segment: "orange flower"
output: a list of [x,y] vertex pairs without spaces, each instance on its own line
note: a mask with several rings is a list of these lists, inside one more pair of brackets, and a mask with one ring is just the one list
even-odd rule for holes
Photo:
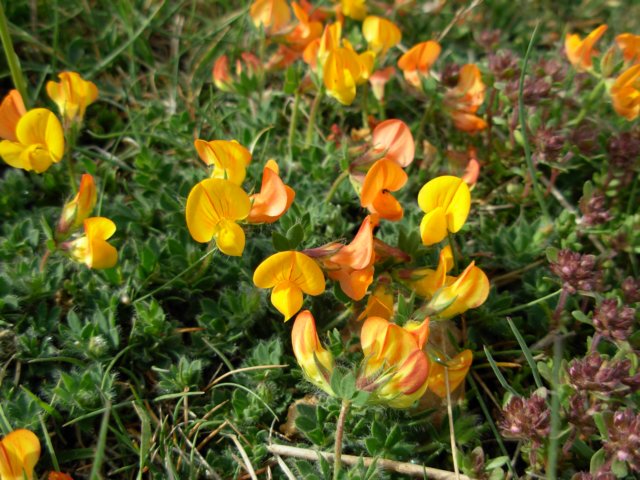
[[413,137],[409,128],[402,120],[390,119],[378,124],[374,130],[372,136],[373,151],[387,159],[395,162],[401,167],[405,168],[413,162],[415,153],[415,145]]
[[628,33],[624,33],[616,36],[616,43],[622,51],[623,56],[626,61],[635,63],[640,62],[640,35],[635,35]]
[[[428,389],[441,398],[445,398],[447,394],[446,380],[448,375],[449,391],[450,393],[456,390],[466,377],[472,363],[473,357],[471,350],[464,350],[448,361],[439,362],[435,361],[431,361],[428,382]],[[445,375],[445,368],[449,371]]]
[[565,52],[571,64],[578,70],[586,70],[592,68],[592,55],[595,53],[593,49],[596,42],[600,39],[607,29],[607,25],[602,24],[587,35],[583,41],[580,36],[576,34],[567,34],[565,38]]
[[634,120],[640,113],[640,64],[628,68],[618,77],[612,86],[610,91],[614,108],[617,113],[630,121]]
[[60,113],[66,122],[82,121],[84,117],[87,106],[94,102],[98,97],[98,90],[96,86],[93,82],[84,80],[77,72],[63,72],[58,75],[60,82],[49,81],[46,86],[47,94],[57,105]]
[[408,408],[426,392],[429,375],[429,362],[426,355],[422,349],[428,338],[429,330],[429,318],[425,319],[423,323],[411,322],[403,328],[379,317],[370,317],[364,322],[360,336],[364,359],[363,377],[358,382],[363,388],[372,392],[372,398],[393,408]]
[[91,217],[84,220],[84,236],[72,241],[69,245],[71,256],[77,261],[83,263],[88,267],[94,269],[105,269],[114,267],[117,263],[118,255],[117,250],[106,241],[116,232],[116,226],[114,222],[107,218],[103,217]]
[[200,157],[205,164],[214,167],[211,177],[213,178],[225,179],[239,186],[243,181],[246,175],[246,167],[250,163],[252,156],[248,149],[247,149],[236,141],[217,140],[207,141],[198,139],[193,143]]
[[291,335],[294,354],[298,363],[309,381],[329,394],[333,396],[333,392],[329,384],[330,376],[334,366],[334,362],[332,354],[322,346],[316,330],[315,320],[309,309],[299,313],[295,319]]
[[26,112],[25,106],[22,98],[18,90],[13,89],[5,96],[0,106],[0,138],[14,142],[17,142],[16,132],[16,128],[19,120]]
[[38,437],[31,431],[24,429],[19,429],[11,432],[0,441],[0,479],[5,480],[32,480],[34,468],[39,459],[41,451],[40,443]]
[[398,190],[404,186],[408,179],[407,175],[397,163],[388,159],[384,158],[375,162],[372,167],[368,171],[363,184],[361,194],[361,205],[373,213],[377,213],[382,218],[392,221],[397,221],[403,218],[403,210],[401,205],[390,193]]
[[73,480],[73,478],[69,475],[65,473],[51,471],[48,476],[48,480]]
[[448,90],[445,95],[445,104],[451,115],[455,125],[459,130],[472,133],[483,129],[487,127],[486,122],[475,115],[475,114],[484,101],[485,91],[485,86],[482,81],[480,71],[476,65],[472,64],[466,64],[460,70],[459,81],[455,88]]
[[395,73],[395,69],[392,65],[381,70],[375,71],[369,78],[369,82],[371,85],[372,91],[376,99],[381,102],[384,102],[385,84],[392,78]]
[[369,297],[365,308],[358,318],[359,321],[370,317],[379,317],[389,321],[392,318],[394,310],[394,295],[389,285],[390,279],[382,277],[378,280],[378,284]]
[[93,177],[89,174],[83,174],[82,176],[79,190],[75,197],[64,206],[57,228],[58,233],[63,234],[78,227],[83,224],[84,220],[91,215],[97,199],[97,189]]
[[309,16],[303,8],[297,3],[293,1],[292,6],[294,14],[298,20],[298,23],[292,31],[285,36],[286,40],[294,50],[301,51],[305,49],[309,43],[318,38],[322,35],[323,29],[322,23],[318,21],[310,21]]
[[282,33],[289,25],[291,18],[291,13],[287,4],[286,0],[256,0],[251,4],[249,12],[255,27],[258,28],[262,25],[267,35],[276,35]]
[[414,46],[401,56],[398,62],[398,66],[403,72],[406,81],[417,88],[422,89],[421,76],[427,76],[432,66],[435,62],[440,54],[441,50],[441,46],[435,41],[425,41]]
[[227,56],[228,55],[224,54],[217,58],[214,64],[212,71],[212,77],[215,85],[219,90],[228,92],[232,91],[232,87],[233,81],[229,69],[229,61]]
[[398,44],[402,37],[400,29],[392,22],[384,18],[373,16],[367,16],[362,25],[362,29],[363,35],[367,41],[370,49],[378,55],[384,55],[388,49]]
[[437,312],[438,316],[445,318],[450,318],[466,311],[470,309],[479,307],[485,302],[488,296],[490,288],[490,283],[485,273],[479,268],[475,266],[475,262],[471,262],[467,268],[457,277],[447,277],[446,281],[446,285],[438,289],[435,293],[428,306],[431,311]]
[[236,223],[248,216],[251,206],[249,196],[237,185],[227,180],[213,178],[204,180],[195,185],[189,194],[186,206],[186,223],[192,238],[201,243],[207,243],[214,239],[221,252],[231,256],[241,256],[245,245],[245,235],[243,229]]
[[283,314],[285,322],[299,311],[303,303],[303,292],[316,297],[325,291],[325,280],[321,269],[313,260],[303,253],[294,251],[286,251],[274,254],[265,260],[256,268],[253,278],[254,284],[260,288],[272,288],[271,301],[275,308]]
[[251,195],[252,206],[246,221],[250,223],[272,223],[278,220],[290,207],[295,197],[295,191],[284,183],[279,176],[279,169],[277,163],[273,160],[269,160],[264,167],[261,189],[259,193]]

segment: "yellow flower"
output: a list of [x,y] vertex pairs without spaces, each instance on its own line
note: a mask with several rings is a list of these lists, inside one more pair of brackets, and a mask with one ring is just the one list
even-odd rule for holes
[[248,149],[247,149],[236,141],[219,140],[205,141],[197,138],[194,143],[196,149],[201,159],[206,165],[213,166],[212,178],[226,179],[239,186],[243,181],[246,175],[246,168],[250,162],[252,157]]
[[327,91],[328,95],[334,98],[344,105],[350,105],[354,100],[356,93],[356,84],[361,81],[363,74],[361,61],[356,53],[351,48],[340,47],[331,51],[328,56],[323,68],[323,81]]
[[347,17],[351,18],[358,21],[362,21],[366,17],[367,11],[366,0],[341,0],[341,10],[343,14]]
[[260,288],[273,288],[271,295],[271,301],[275,308],[284,315],[284,321],[288,320],[299,311],[303,303],[303,292],[313,296],[319,295],[325,291],[325,279],[321,269],[314,260],[302,253],[294,251],[287,251],[274,254],[265,260],[256,268],[253,278],[254,284]]
[[57,229],[59,233],[65,233],[78,227],[83,224],[84,220],[91,215],[97,199],[97,189],[93,177],[89,174],[83,174],[82,176],[79,190],[75,197],[64,206],[60,220]]
[[438,266],[436,270],[426,268],[410,271],[411,278],[409,285],[417,295],[428,299],[432,298],[437,291],[447,283],[447,273],[453,266],[453,256],[451,247],[448,245],[440,251]]
[[447,394],[445,368],[445,364],[448,370],[447,373],[450,393],[457,389],[464,380],[471,366],[473,357],[471,350],[464,350],[450,360],[443,362],[444,364],[432,360],[428,382],[428,389],[441,398],[445,398]]
[[214,178],[204,180],[195,185],[189,194],[186,206],[186,220],[189,231],[193,239],[201,243],[207,243],[214,239],[221,252],[231,256],[241,256],[245,245],[245,235],[243,230],[236,222],[244,219],[248,216],[251,206],[249,196],[237,185],[227,180]]
[[438,316],[444,318],[450,318],[466,311],[472,308],[476,308],[482,305],[486,300],[488,296],[490,288],[490,283],[485,273],[479,268],[475,266],[475,262],[471,262],[467,268],[457,277],[447,277],[445,286],[436,291],[428,306],[431,311],[438,312]]
[[592,56],[594,53],[593,48],[596,42],[600,39],[607,29],[607,25],[602,24],[587,35],[583,41],[580,36],[576,34],[567,34],[565,38],[565,52],[571,64],[578,70],[586,70],[592,67]]
[[400,29],[392,22],[383,18],[375,16],[369,16],[365,18],[362,27],[362,32],[369,45],[369,48],[377,54],[384,55],[388,49],[398,44],[402,37]]
[[39,459],[41,451],[40,443],[38,437],[31,431],[24,429],[19,429],[11,432],[0,441],[0,480],[32,480],[34,468]]
[[118,254],[116,249],[106,241],[115,233],[116,229],[115,223],[109,219],[104,217],[91,217],[84,220],[84,236],[70,243],[70,251],[73,258],[77,261],[85,264],[87,267],[95,269],[104,269],[113,267],[117,262]]
[[384,282],[382,278],[378,280],[378,284],[369,297],[365,308],[362,313],[358,316],[358,321],[371,317],[380,317],[386,320],[390,320],[392,318],[394,310],[394,295],[389,285],[389,278]]
[[291,335],[293,351],[297,361],[309,381],[329,394],[333,396],[333,392],[329,384],[330,375],[334,367],[334,362],[332,354],[321,345],[317,332],[314,317],[308,309],[299,313],[295,319]]
[[29,111],[18,120],[15,131],[16,141],[4,140],[0,143],[0,155],[6,163],[13,167],[41,173],[47,170],[52,164],[60,161],[63,157],[65,145],[63,129],[58,119],[50,110],[38,108]]
[[640,64],[629,68],[618,77],[612,86],[610,91],[614,108],[617,113],[630,121],[634,120],[640,113]]
[[403,328],[380,317],[370,317],[364,322],[360,336],[362,349],[364,354],[364,378],[359,379],[359,384],[364,384],[364,388],[371,391],[375,399],[394,408],[408,408],[423,395],[427,388],[427,383],[429,375],[429,360],[422,349],[428,338],[429,332],[429,318],[425,319],[423,323],[411,322]]
[[419,206],[426,214],[421,223],[420,228],[423,244],[429,246],[440,242],[447,236],[447,232],[455,233],[461,229],[466,221],[470,208],[470,192],[466,183],[460,178],[452,176],[440,176],[430,181],[421,188],[418,197]]
[[402,55],[398,61],[398,66],[403,72],[406,81],[412,85],[420,89],[422,88],[420,77],[428,75],[431,68],[440,54],[441,50],[441,46],[435,41],[425,41],[415,45]]
[[285,0],[255,0],[251,5],[249,12],[253,23],[258,29],[262,24],[266,33],[274,35],[281,33],[288,27],[291,20],[291,13]]
[[93,82],[84,80],[77,72],[63,72],[58,75],[60,82],[49,81],[46,86],[47,94],[57,105],[60,113],[66,122],[82,121],[84,117],[87,106],[94,102],[98,97],[98,90],[96,86]]
[[7,94],[0,105],[0,138],[16,142],[16,128],[19,120],[26,112],[23,100],[18,90],[13,89]]

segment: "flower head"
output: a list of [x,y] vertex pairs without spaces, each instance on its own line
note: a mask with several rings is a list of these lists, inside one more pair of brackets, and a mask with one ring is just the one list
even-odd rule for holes
[[215,60],[212,72],[212,77],[215,85],[219,90],[228,92],[233,90],[233,79],[230,73],[229,66],[229,60],[227,55],[223,54]]
[[470,208],[471,197],[469,188],[462,178],[451,176],[440,176],[430,181],[421,188],[418,197],[418,203],[420,207],[426,214],[421,222],[420,229],[423,244],[429,246],[440,242],[447,236],[447,232],[456,233],[462,228],[466,221]]
[[295,197],[295,191],[284,183],[278,174],[279,170],[277,163],[273,160],[269,160],[263,170],[263,175],[260,193],[251,195],[251,209],[247,218],[248,223],[272,223],[278,220],[290,207]]
[[391,320],[394,310],[394,295],[388,283],[389,280],[384,277],[378,279],[378,284],[368,298],[364,311],[359,315],[358,320],[362,320],[371,317],[379,317],[387,320]]
[[485,273],[479,268],[475,266],[475,262],[471,262],[463,272],[457,277],[447,277],[446,285],[437,290],[428,305],[431,311],[438,312],[438,316],[445,318],[450,318],[466,311],[470,309],[479,307],[485,302],[488,296],[490,288],[490,283]]
[[398,66],[403,72],[406,81],[412,85],[421,89],[422,85],[420,77],[428,75],[431,68],[440,54],[441,50],[441,46],[436,41],[425,41],[415,45],[402,55],[398,61]]
[[377,400],[394,408],[408,408],[423,395],[427,388],[430,366],[426,355],[422,349],[428,338],[429,330],[429,318],[425,319],[421,324],[416,322],[408,324],[403,328],[380,317],[371,317],[364,321],[360,337],[362,349],[365,357],[363,363],[363,376],[358,382],[371,391]]
[[375,16],[367,16],[364,20],[362,27],[363,35],[367,41],[371,50],[377,54],[383,55],[392,47],[398,44],[402,37],[400,29],[392,22],[383,18]]
[[297,3],[293,1],[292,6],[294,14],[298,20],[298,23],[294,29],[286,35],[286,40],[290,47],[299,52],[305,49],[307,45],[322,35],[323,29],[322,23],[318,21],[314,21],[310,20],[308,13]]
[[76,261],[83,263],[89,268],[98,269],[104,269],[113,267],[117,262],[118,254],[116,249],[106,241],[116,232],[116,226],[114,222],[107,218],[103,217],[91,217],[84,220],[84,236],[72,241],[69,246],[71,255]]
[[361,194],[361,205],[373,213],[377,213],[382,218],[393,221],[397,221],[402,219],[404,213],[401,205],[389,192],[393,192],[398,190],[404,186],[408,179],[407,175],[401,167],[394,161],[386,158],[382,158],[374,163],[367,173],[363,183]]
[[396,71],[392,65],[387,67],[376,71],[370,75],[369,80],[370,85],[375,98],[380,102],[384,102],[385,90],[386,83],[393,77]]
[[447,378],[449,385],[449,392],[455,391],[465,379],[472,363],[473,355],[471,350],[464,350],[451,359],[447,361],[440,362],[432,361],[430,367],[430,372],[428,382],[428,389],[441,398],[447,397]]
[[408,126],[400,120],[394,119],[388,119],[378,124],[373,131],[372,136],[373,149],[375,153],[395,162],[401,167],[405,168],[413,162],[415,154],[415,146],[414,139]]
[[571,64],[578,70],[586,70],[592,67],[592,56],[594,53],[593,49],[595,44],[607,30],[607,25],[601,25],[587,35],[586,39],[582,39],[578,34],[567,34],[565,38],[565,52]]
[[96,86],[93,82],[84,80],[77,72],[63,72],[58,75],[60,82],[49,81],[46,86],[47,94],[57,105],[60,113],[66,122],[80,122],[83,120],[87,106],[96,101],[98,97],[98,90]]
[[596,257],[593,255],[584,255],[567,249],[563,249],[558,252],[556,261],[552,262],[550,266],[551,271],[562,280],[564,288],[572,294],[576,293],[578,290],[591,291],[599,290],[602,280],[601,272],[596,265]]
[[25,115],[26,111],[23,100],[18,90],[13,89],[5,96],[0,105],[0,138],[15,142],[17,141],[16,130],[18,122],[23,115]]
[[189,194],[186,207],[186,218],[187,226],[191,235],[197,242],[206,243],[214,239],[221,252],[231,256],[241,256],[244,249],[245,243],[245,235],[243,230],[236,222],[244,219],[248,216],[251,206],[249,196],[237,185],[227,180],[215,178],[204,180],[195,185]]
[[41,173],[47,170],[52,164],[60,161],[64,153],[64,135],[62,127],[58,119],[51,111],[41,108],[37,108],[27,112],[18,120],[15,130],[15,141],[7,140],[0,141],[0,155],[6,163],[13,167]]
[[267,34],[274,35],[282,33],[289,25],[291,18],[291,14],[286,0],[256,0],[251,4],[249,12],[253,23],[256,28],[262,26]]
[[487,123],[475,114],[484,101],[485,93],[485,86],[482,80],[479,68],[473,64],[466,64],[460,68],[458,83],[455,87],[447,91],[445,95],[445,104],[448,109],[456,127],[460,130],[472,133],[483,129],[487,127]]
[[615,81],[610,90],[615,111],[628,120],[632,121],[640,115],[640,63],[624,71]]
[[218,140],[206,141],[198,139],[193,143],[200,157],[205,164],[214,167],[212,173],[212,178],[225,179],[237,185],[241,185],[246,175],[246,167],[250,163],[252,156],[248,149],[247,149],[236,141]]
[[97,199],[97,189],[93,177],[89,174],[83,174],[81,180],[79,190],[75,197],[64,206],[58,225],[57,229],[59,233],[63,234],[77,228],[83,224],[84,220],[91,215]]
[[315,261],[303,253],[294,251],[287,251],[274,254],[265,260],[255,269],[253,281],[258,288],[272,288],[271,301],[275,308],[283,314],[286,322],[302,307],[304,293],[314,296],[320,295],[325,289],[325,280],[322,271]]
[[366,0],[341,0],[340,6],[342,14],[347,17],[351,18],[358,21],[362,21],[366,17],[367,11]]
[[617,36],[615,40],[617,45],[622,51],[623,56],[626,61],[632,62],[636,63],[640,61],[640,35],[635,35],[628,33],[624,33]]
[[357,54],[353,49],[349,43],[345,41],[345,46],[331,50],[323,66],[323,82],[327,90],[328,95],[334,98],[344,105],[350,105],[354,100],[356,93],[356,86],[368,80],[373,64],[373,55],[369,52],[365,52],[361,54]]
[[39,459],[41,451],[40,443],[38,437],[31,431],[24,429],[19,429],[11,432],[0,441],[0,479],[5,480],[32,480],[34,467]]
[[329,394],[333,396],[333,392],[329,384],[330,375],[333,370],[334,364],[333,356],[322,345],[318,336],[315,323],[315,319],[309,310],[304,310],[298,314],[295,320],[291,334],[293,351],[297,361],[309,381]]

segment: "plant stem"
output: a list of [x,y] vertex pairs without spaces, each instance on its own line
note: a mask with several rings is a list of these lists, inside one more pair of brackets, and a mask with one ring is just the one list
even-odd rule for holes
[[558,295],[562,292],[562,288],[558,290],[540,298],[527,303],[523,305],[521,305],[504,310],[500,311],[494,313],[494,315],[499,316],[509,314],[526,309],[537,304],[541,303]]
[[342,462],[341,458],[342,454],[342,448],[345,420],[350,404],[348,400],[343,399],[341,408],[336,427],[336,432],[334,450],[334,466],[333,479],[338,480]]
[[26,83],[21,69],[19,60],[15,51],[9,30],[7,21],[2,2],[0,2],[0,36],[8,66],[10,70],[13,83],[15,87],[21,95],[26,108],[29,109],[30,102],[27,94]]
[[549,444],[549,450],[547,470],[547,478],[554,480],[557,478],[557,463],[559,446],[560,422],[560,406],[559,389],[560,365],[562,358],[562,337],[557,335],[554,341],[552,378],[553,382],[553,389],[551,401],[551,428]]
[[368,101],[369,85],[368,81],[363,84],[362,89],[362,116],[363,128],[367,128],[369,124],[368,123]]
[[525,157],[532,183],[534,194],[541,208],[544,217],[547,222],[551,221],[548,209],[538,182],[535,169],[532,158],[525,119],[525,111],[523,97],[524,82],[528,61],[535,41],[539,22],[534,29],[524,58],[519,83],[518,103],[519,111],[519,120],[523,142]]
[[344,170],[336,179],[333,183],[325,198],[325,203],[329,203],[341,184],[349,175],[349,170]]
[[293,164],[293,144],[294,138],[296,131],[301,94],[299,88],[296,88],[293,105],[292,109],[288,135],[289,167]]
[[324,92],[323,88],[319,88],[314,99],[311,109],[309,117],[309,121],[306,132],[305,140],[304,149],[308,149],[311,144],[317,114]]
[[450,435],[450,441],[451,447],[454,472],[457,480],[459,480],[459,470],[457,458],[457,452],[455,435],[455,431],[453,419],[453,414],[451,398],[450,391],[450,387],[448,371],[448,366],[444,366],[445,381],[447,400],[447,410],[449,423]]

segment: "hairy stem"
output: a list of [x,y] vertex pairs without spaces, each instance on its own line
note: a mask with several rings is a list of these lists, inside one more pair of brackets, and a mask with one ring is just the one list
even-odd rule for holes
[[344,426],[347,414],[350,404],[348,400],[343,399],[341,408],[336,427],[336,432],[334,450],[334,466],[333,479],[338,480],[342,462],[342,446],[343,442]]
[[314,99],[311,109],[309,117],[308,124],[306,132],[304,148],[308,149],[311,144],[313,133],[315,127],[315,123],[319,106],[323,97],[324,92],[322,88],[319,88]]

